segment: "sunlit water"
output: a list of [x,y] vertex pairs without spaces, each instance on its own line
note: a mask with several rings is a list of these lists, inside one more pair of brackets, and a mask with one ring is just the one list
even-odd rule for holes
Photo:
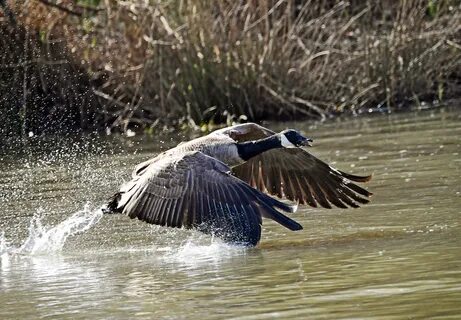
[[367,187],[375,193],[372,203],[359,209],[318,209],[303,207],[292,216],[305,227],[301,232],[291,232],[272,222],[265,221],[261,244],[256,248],[235,247],[193,231],[162,228],[116,215],[102,215],[100,208],[130,173],[134,165],[179,142],[168,136],[152,138],[79,139],[70,143],[57,140],[30,140],[25,144],[3,149],[0,160],[0,319],[46,318],[51,319],[125,319],[129,318],[236,319],[291,318],[327,319],[461,319],[461,112],[441,109],[416,113],[332,121],[321,124],[298,123],[276,124],[275,128],[296,127],[315,139],[313,153],[341,169],[359,174],[373,173],[374,177]]

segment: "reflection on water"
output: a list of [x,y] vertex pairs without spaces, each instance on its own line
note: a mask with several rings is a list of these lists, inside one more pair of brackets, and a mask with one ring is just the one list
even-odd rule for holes
[[302,232],[291,232],[270,221],[265,221],[261,245],[255,248],[236,247],[197,232],[152,226],[118,215],[103,216],[99,208],[124,179],[128,179],[132,167],[162,149],[178,143],[166,135],[160,145],[158,139],[138,138],[131,140],[87,138],[76,142],[37,141],[24,146],[19,154],[8,150],[1,155],[0,190],[0,318],[51,318],[62,319],[115,318],[196,318],[211,319],[234,318],[241,319],[278,318],[346,318],[389,319],[413,318],[458,319],[461,314],[461,230],[459,215],[461,200],[461,114],[455,110],[435,110],[426,112],[347,120],[311,125],[304,123],[277,124],[278,128],[299,127],[315,138],[315,147],[309,150],[321,158],[333,162],[341,169],[361,174],[372,172],[375,176],[368,187],[375,194],[370,205],[354,210],[302,208],[292,216],[305,227]]

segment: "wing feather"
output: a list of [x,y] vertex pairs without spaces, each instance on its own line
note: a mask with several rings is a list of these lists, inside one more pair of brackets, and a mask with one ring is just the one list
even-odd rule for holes
[[221,162],[202,153],[195,151],[177,155],[170,155],[141,169],[142,173],[136,176],[129,189],[129,194],[122,195],[124,202],[119,204],[123,208],[123,212],[133,218],[137,218],[146,222],[165,226],[190,228],[194,227],[206,233],[218,235],[228,241],[244,243],[254,245],[259,241],[261,232],[262,215],[269,217],[293,230],[299,230],[301,226],[279,212],[275,208],[291,212],[291,207],[253,188],[243,181],[230,174],[230,168]]
[[353,182],[365,182],[370,180],[372,176],[359,176],[346,173],[335,169],[301,148],[293,149],[275,149],[267,151],[232,169],[235,175],[261,191],[297,202],[315,207],[319,204],[323,207],[331,209],[332,205],[339,207],[358,207],[349,200],[343,201],[346,196],[359,203],[364,204],[369,202],[368,198],[373,194]]
[[224,128],[213,132],[215,134],[222,134],[226,135],[239,142],[245,141],[256,140],[270,136],[276,133],[271,130],[257,124],[253,123],[243,123],[245,124],[240,124],[229,127]]
[[[319,204],[323,207],[330,208],[334,205],[341,208],[358,206],[354,201],[362,204],[370,202],[367,198],[373,194],[352,182],[368,182],[372,176],[359,176],[334,169],[327,164],[305,150],[300,148],[291,149],[274,149],[261,154],[232,169],[233,173],[253,187],[263,192],[285,198],[315,207]],[[224,134],[239,142],[262,139],[276,133],[255,123],[246,123],[218,130],[215,134]]]

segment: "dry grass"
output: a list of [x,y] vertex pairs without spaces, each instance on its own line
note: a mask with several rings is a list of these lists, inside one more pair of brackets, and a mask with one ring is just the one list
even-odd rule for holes
[[29,28],[34,28],[46,36],[47,43],[57,39],[65,41],[66,51],[74,62],[84,68],[91,81],[92,93],[98,97],[101,109],[94,111],[105,116],[104,122],[123,129],[133,126],[152,129],[162,124],[221,122],[233,116],[244,115],[253,120],[269,118],[288,119],[300,116],[322,118],[334,113],[357,112],[371,108],[393,111],[421,101],[443,100],[461,94],[461,8],[458,1],[409,0],[405,1],[300,1],[290,0],[268,1],[223,1],[211,3],[205,0],[125,1],[96,1],[98,10],[90,10],[76,6],[72,0],[61,1],[59,5],[74,10],[74,14],[30,0],[28,7],[17,11],[26,12],[19,20]]

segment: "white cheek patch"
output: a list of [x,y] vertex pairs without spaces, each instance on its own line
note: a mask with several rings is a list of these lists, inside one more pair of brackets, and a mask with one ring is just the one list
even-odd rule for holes
[[296,148],[296,146],[289,141],[284,134],[281,134],[281,143],[284,148]]

